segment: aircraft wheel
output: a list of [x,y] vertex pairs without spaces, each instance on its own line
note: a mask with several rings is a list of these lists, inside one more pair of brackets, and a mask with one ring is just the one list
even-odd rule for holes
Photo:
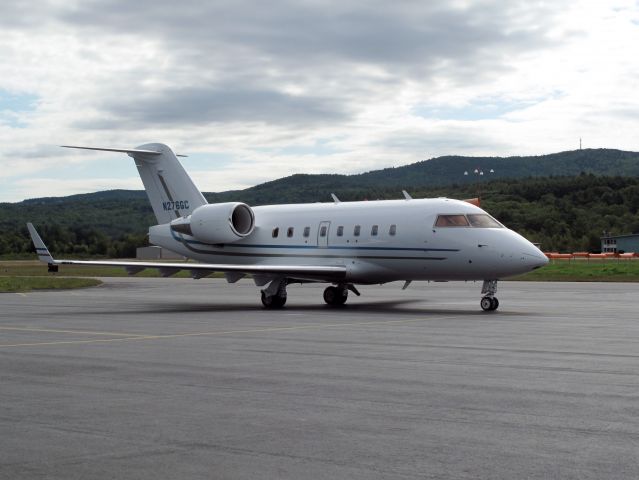
[[347,300],[348,296],[348,291],[349,290],[345,289],[336,288],[336,294],[335,305],[344,305]]
[[496,310],[499,306],[499,302],[497,298],[496,297],[492,297],[492,301],[493,305],[492,306],[492,310]]
[[271,296],[266,295],[264,292],[261,292],[261,300],[265,308],[270,309],[282,308],[285,305],[287,298],[286,296],[279,296],[275,295]]
[[268,296],[263,292],[261,292],[261,299],[262,303],[265,308],[272,308],[273,302],[273,296]]
[[483,311],[489,311],[494,310],[493,305],[495,304],[494,303],[491,297],[485,297],[481,298],[480,305]]
[[324,290],[323,295],[324,301],[329,305],[334,305],[337,294],[336,288],[331,286],[329,286]]
[[327,304],[332,306],[343,305],[346,301],[348,297],[348,290],[336,287],[330,286],[325,289],[323,295],[324,300]]

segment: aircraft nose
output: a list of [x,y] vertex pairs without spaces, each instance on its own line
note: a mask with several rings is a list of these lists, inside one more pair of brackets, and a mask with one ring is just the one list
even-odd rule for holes
[[536,246],[526,239],[518,235],[519,239],[517,245],[519,251],[520,265],[527,271],[529,271],[540,268],[548,264],[548,258]]
[[528,251],[526,252],[522,252],[523,258],[527,265],[532,270],[537,269],[544,266],[548,264],[549,260],[541,251],[533,252]]

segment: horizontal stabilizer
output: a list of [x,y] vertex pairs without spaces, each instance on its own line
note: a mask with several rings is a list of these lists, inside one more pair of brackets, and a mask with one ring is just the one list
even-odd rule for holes
[[[61,145],[62,148],[68,148],[79,149],[100,151],[113,152],[117,152],[131,154],[140,154],[159,155],[163,152],[153,150],[137,149],[120,149],[97,147],[85,147],[81,146]],[[176,157],[187,157],[187,155],[180,154],[176,154]]]
[[119,149],[109,148],[89,147],[77,146],[63,145],[60,147],[67,148],[79,149],[101,151],[114,152],[118,152],[130,154],[141,154],[160,155],[162,152],[152,150],[130,149]]

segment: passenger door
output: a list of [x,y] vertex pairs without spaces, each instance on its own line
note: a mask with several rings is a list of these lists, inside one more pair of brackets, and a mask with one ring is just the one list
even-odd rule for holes
[[318,247],[322,248],[326,248],[328,245],[328,240],[330,225],[331,221],[323,221],[319,224],[317,241]]

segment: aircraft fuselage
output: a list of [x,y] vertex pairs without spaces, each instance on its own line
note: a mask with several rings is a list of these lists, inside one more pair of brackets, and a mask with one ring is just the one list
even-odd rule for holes
[[437,218],[441,215],[486,214],[482,209],[464,201],[437,198],[400,200],[278,205],[252,207],[255,217],[255,229],[251,235],[231,243],[209,244],[173,230],[167,224],[150,227],[150,241],[187,257],[209,263],[262,264],[343,265],[347,267],[346,281],[354,283],[379,283],[397,280],[472,280],[495,279],[527,272],[547,263],[547,259],[539,249],[515,232],[504,227],[490,228],[467,226],[436,226]]

